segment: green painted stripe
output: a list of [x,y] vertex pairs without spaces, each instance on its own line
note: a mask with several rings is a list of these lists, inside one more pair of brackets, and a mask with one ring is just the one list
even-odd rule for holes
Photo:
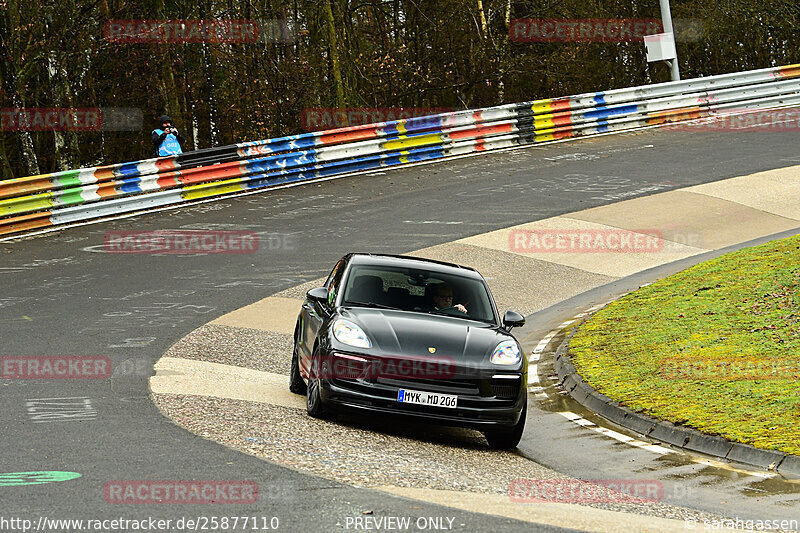
[[74,170],[62,173],[58,176],[53,178],[54,185],[60,185],[64,187],[72,187],[79,186],[82,184],[78,178],[81,172],[80,170]]
[[79,187],[80,188],[73,188],[57,192],[57,196],[55,201],[58,206],[66,206],[82,204],[86,201],[81,195],[84,191],[84,189]]

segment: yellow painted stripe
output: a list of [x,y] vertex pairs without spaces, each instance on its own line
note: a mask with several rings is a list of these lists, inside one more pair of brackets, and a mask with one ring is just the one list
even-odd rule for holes
[[403,137],[399,139],[387,141],[383,146],[384,149],[391,150],[395,150],[405,148],[411,148],[417,146],[424,145],[437,144],[442,142],[441,134],[432,134],[430,135],[425,135],[410,137]]
[[401,133],[407,133],[407,130],[405,126],[405,119],[403,119],[395,126],[398,132]]
[[243,190],[242,182],[243,178],[236,178],[232,179],[189,186],[185,187],[181,193],[182,198],[189,200],[203,198],[236,192]]
[[551,141],[556,139],[552,133],[547,133],[549,134],[536,134],[535,137],[535,142],[538,142]]
[[553,128],[554,124],[552,118],[552,114],[541,117],[538,116],[534,118],[534,126],[536,130],[542,129]]
[[7,216],[16,214],[48,209],[54,205],[52,192],[49,192],[41,194],[8,199],[4,200],[0,200],[0,216]]
[[534,101],[531,107],[532,112],[539,113],[552,111],[552,107],[551,105],[552,99],[545,99]]

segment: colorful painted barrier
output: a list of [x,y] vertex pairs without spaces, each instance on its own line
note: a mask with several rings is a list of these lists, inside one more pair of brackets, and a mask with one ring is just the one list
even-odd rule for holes
[[390,167],[487,151],[701,118],[723,111],[800,105],[800,65],[780,67],[508,105],[336,129],[244,143],[186,153],[182,155],[20,178],[0,183],[0,236],[207,198],[386,167]]

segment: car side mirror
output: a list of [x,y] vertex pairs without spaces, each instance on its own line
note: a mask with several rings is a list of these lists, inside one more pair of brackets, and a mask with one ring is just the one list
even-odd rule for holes
[[509,330],[514,327],[520,327],[524,326],[525,322],[525,318],[523,316],[516,312],[509,310],[504,314],[503,321],[503,325]]
[[325,287],[318,287],[308,291],[306,294],[307,298],[313,302],[320,303],[327,303],[328,293],[328,289]]

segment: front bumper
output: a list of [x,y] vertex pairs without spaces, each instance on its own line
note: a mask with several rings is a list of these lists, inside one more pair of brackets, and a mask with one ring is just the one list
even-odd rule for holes
[[[320,391],[323,402],[335,411],[389,414],[429,421],[437,424],[482,429],[494,429],[513,426],[518,422],[527,398],[525,373],[496,374],[460,380],[403,380],[381,379],[370,380],[352,379],[321,379]],[[450,394],[458,396],[457,408],[426,406],[398,402],[398,391],[402,389]]]

